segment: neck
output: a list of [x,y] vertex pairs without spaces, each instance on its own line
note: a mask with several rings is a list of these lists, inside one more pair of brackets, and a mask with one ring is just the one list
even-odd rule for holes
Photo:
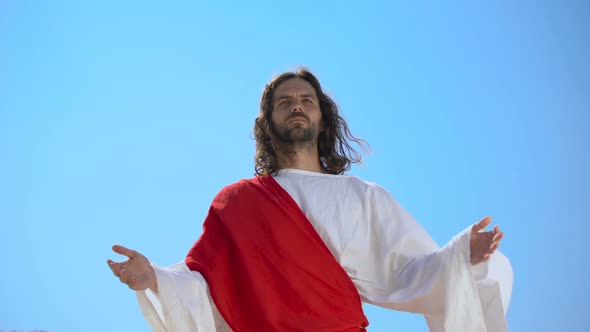
[[278,159],[279,169],[284,169],[289,168],[321,173],[323,173],[320,162],[318,151],[317,144],[305,144],[307,145],[294,147],[291,153],[278,152]]

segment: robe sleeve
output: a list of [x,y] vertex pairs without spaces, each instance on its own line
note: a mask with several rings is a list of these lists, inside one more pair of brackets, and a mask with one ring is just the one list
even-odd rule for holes
[[507,258],[497,251],[489,262],[473,269],[470,263],[470,249],[469,244],[471,225],[440,249],[426,231],[381,187],[374,185],[367,193],[362,219],[358,225],[353,239],[346,247],[341,258],[341,262],[365,302],[392,309],[424,314],[431,331],[440,332],[470,331],[477,332],[507,332],[505,316],[512,287],[512,271]]
[[217,310],[211,298],[206,281],[201,274],[195,271],[190,271],[184,262],[180,262],[174,265],[164,268],[152,265],[156,273],[158,288],[158,294],[149,290],[136,292],[138,302],[144,317],[154,332],[175,332],[179,331],[196,332],[205,332],[216,331],[220,332],[231,331]]

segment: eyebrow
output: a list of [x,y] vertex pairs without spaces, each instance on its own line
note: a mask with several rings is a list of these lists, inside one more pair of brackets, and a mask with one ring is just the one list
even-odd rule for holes
[[[294,97],[287,95],[283,95],[285,96],[278,96],[275,100],[275,102],[278,102],[282,100],[289,99],[293,98]],[[310,93],[306,93],[299,95],[304,98],[312,98],[312,100],[315,96],[317,98],[314,94]]]

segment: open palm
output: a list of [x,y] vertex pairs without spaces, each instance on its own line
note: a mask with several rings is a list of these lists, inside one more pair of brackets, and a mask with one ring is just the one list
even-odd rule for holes
[[497,249],[499,247],[500,241],[504,235],[497,226],[491,231],[484,231],[486,227],[490,225],[491,221],[491,217],[485,217],[472,227],[470,241],[471,256],[470,261],[472,265],[475,265],[488,260]]
[[127,256],[128,260],[121,262],[115,262],[109,259],[107,262],[113,273],[123,283],[127,284],[132,289],[138,291],[145,290],[149,288],[157,292],[157,285],[156,276],[154,271],[148,260],[145,256],[138,252],[119,245],[114,245],[113,249],[116,253]]

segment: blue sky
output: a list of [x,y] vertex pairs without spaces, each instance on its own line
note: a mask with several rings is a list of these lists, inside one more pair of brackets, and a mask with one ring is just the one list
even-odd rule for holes
[[[338,103],[354,134],[367,140],[375,151],[349,173],[385,186],[442,246],[463,228],[489,214],[506,234],[500,248],[512,261],[516,280],[508,317],[511,331],[583,331],[590,323],[584,304],[590,295],[586,274],[590,264],[584,247],[589,229],[586,213],[590,200],[589,156],[590,92],[590,7],[585,1],[402,2],[327,2],[299,1],[246,3],[191,1],[164,3],[145,1],[62,1],[44,2],[5,0],[0,2],[0,247],[0,330],[97,331],[148,331],[132,292],[113,278],[104,260],[118,257],[109,250],[115,242],[137,249],[160,266],[180,262],[197,237],[210,201],[222,186],[253,175],[254,144],[250,134],[264,84],[277,74],[301,65],[311,69]],[[427,331],[421,316],[365,306],[372,331]]]

